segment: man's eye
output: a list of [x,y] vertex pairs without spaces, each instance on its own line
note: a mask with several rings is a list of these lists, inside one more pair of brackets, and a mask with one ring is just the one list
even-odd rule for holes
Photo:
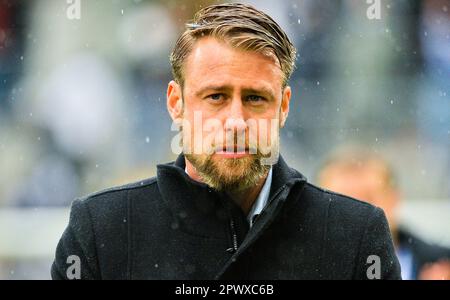
[[221,94],[211,94],[213,95],[209,95],[208,98],[210,98],[210,99],[215,101],[219,101],[223,99],[223,95]]
[[250,95],[247,97],[247,101],[253,102],[257,102],[265,100],[264,99],[263,97],[256,95]]

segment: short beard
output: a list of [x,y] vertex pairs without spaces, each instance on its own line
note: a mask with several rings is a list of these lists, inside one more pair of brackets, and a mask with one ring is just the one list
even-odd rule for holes
[[260,180],[266,176],[272,165],[263,164],[262,160],[265,156],[258,152],[259,153],[240,158],[235,158],[213,159],[213,155],[201,154],[185,154],[185,156],[191,163],[199,174],[205,184],[219,191],[225,191],[231,193],[240,192],[256,185]]

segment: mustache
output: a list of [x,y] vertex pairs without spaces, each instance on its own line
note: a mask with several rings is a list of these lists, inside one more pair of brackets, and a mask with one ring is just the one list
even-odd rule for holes
[[[247,133],[243,132],[240,134],[235,132],[230,134],[226,134],[225,139],[219,142],[219,144],[213,144],[212,146],[215,152],[231,152],[240,153],[244,152],[256,154],[258,151],[257,145],[250,145]],[[213,141],[216,142],[218,141]]]
[[226,145],[220,146],[222,145],[217,146],[213,146],[213,148],[215,151],[216,152],[230,152],[241,153],[243,152],[256,154],[260,150],[256,147],[242,146],[238,145],[234,144],[236,145],[232,145],[224,146]]

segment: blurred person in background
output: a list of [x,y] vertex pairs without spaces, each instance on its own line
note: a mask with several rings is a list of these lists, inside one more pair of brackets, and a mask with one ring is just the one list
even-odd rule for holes
[[441,279],[450,280],[450,249],[427,243],[402,227],[398,220],[398,209],[401,202],[401,194],[392,168],[384,158],[363,147],[347,147],[339,149],[328,158],[318,172],[318,184],[326,189],[365,201],[384,210],[387,217],[394,241],[396,252],[400,262],[403,279]]
[[5,0],[0,2],[0,118],[3,117],[1,113],[9,109],[14,101],[14,94],[12,90],[16,82],[20,77],[23,66],[23,62],[25,35],[25,14],[28,4],[23,1],[17,1]]

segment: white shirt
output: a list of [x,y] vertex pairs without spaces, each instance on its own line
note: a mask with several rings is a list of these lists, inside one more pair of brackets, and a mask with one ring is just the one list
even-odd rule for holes
[[[267,176],[264,184],[247,217],[250,227],[253,225],[253,221],[254,217],[260,214],[265,207],[268,201],[269,197],[272,180],[272,167],[271,167]],[[187,171],[187,168],[185,168],[185,172],[189,175]]]
[[272,167],[271,167],[268,174],[264,184],[261,190],[250,211],[247,217],[250,227],[253,225],[253,220],[255,216],[260,214],[265,207],[269,199],[270,190],[271,186],[272,178]]

